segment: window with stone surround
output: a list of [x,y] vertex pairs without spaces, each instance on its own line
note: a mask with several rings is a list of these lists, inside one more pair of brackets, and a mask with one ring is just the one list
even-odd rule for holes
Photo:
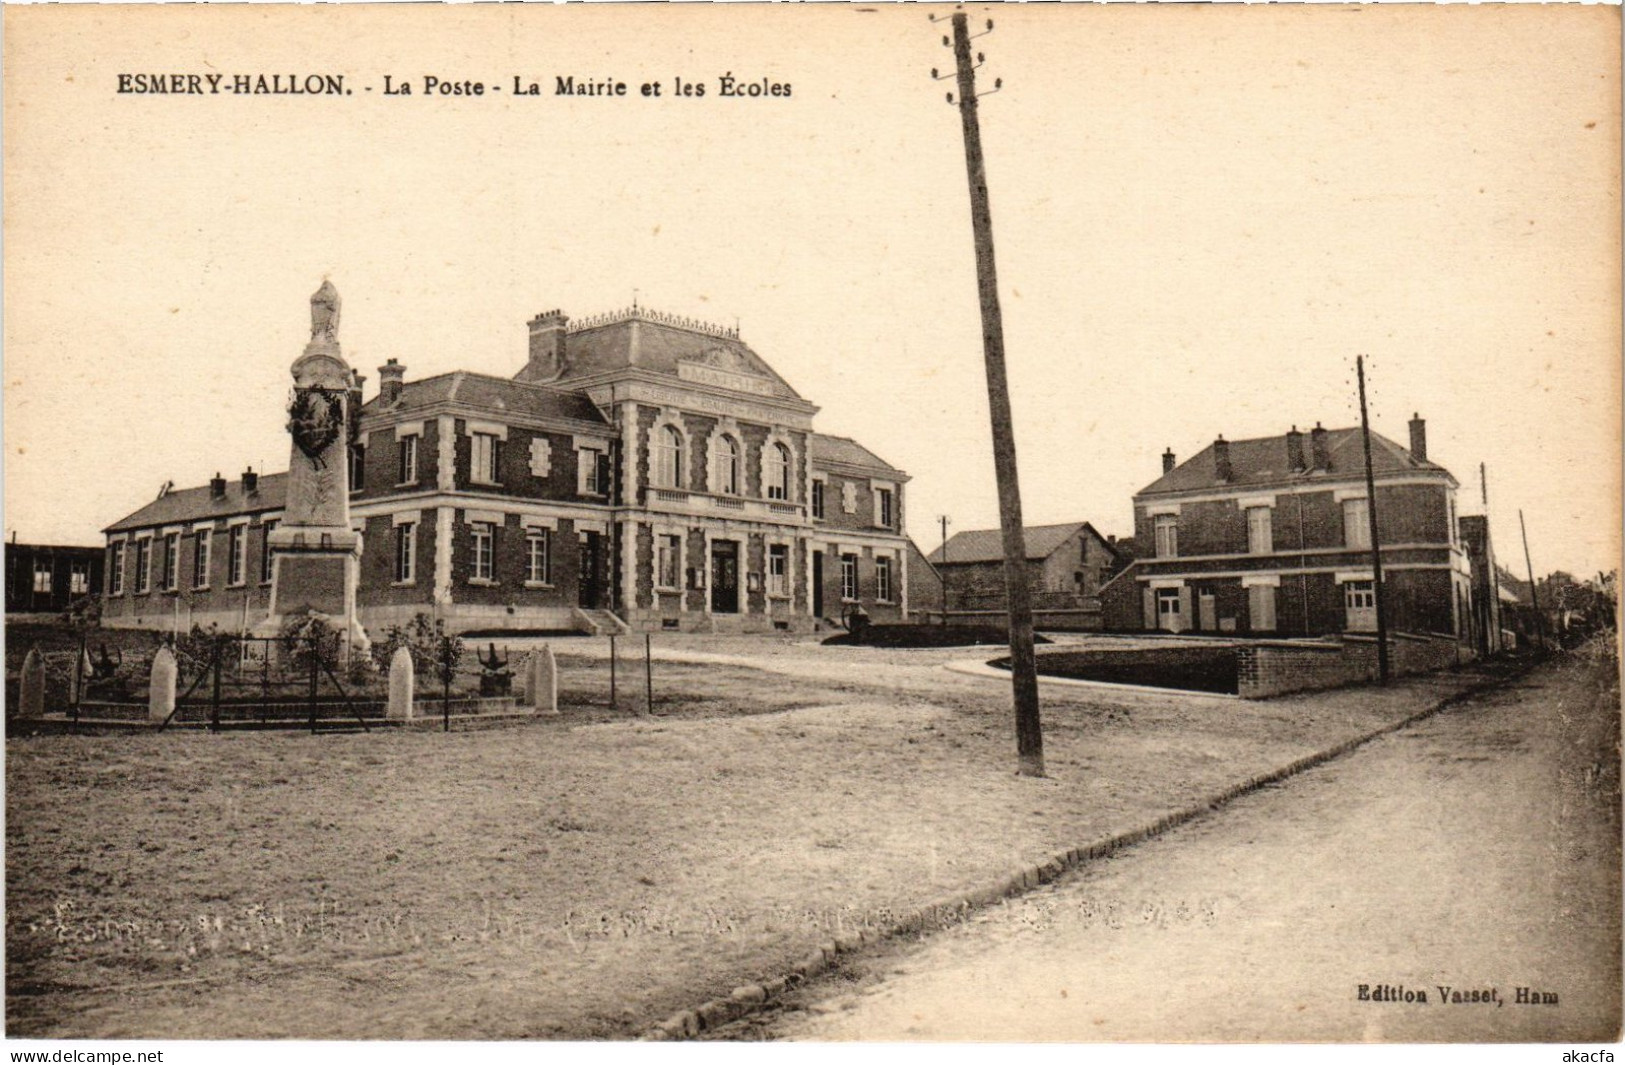
[[271,545],[271,534],[277,523],[273,520],[267,520],[262,523],[263,542],[262,561],[260,572],[260,584],[270,584],[273,576],[273,561],[274,557]]
[[498,484],[497,476],[498,468],[497,462],[498,436],[489,433],[475,432],[470,434],[471,444],[471,481],[476,484],[491,485]]
[[398,485],[415,485],[418,479],[418,450],[419,438],[416,434],[398,438]]
[[149,592],[151,587],[151,538],[141,538],[136,541],[135,565],[136,575],[135,590],[137,594],[144,594]]
[[654,482],[656,487],[680,490],[683,486],[683,436],[675,426],[665,425],[656,433],[654,447]]
[[1249,552],[1255,554],[1270,554],[1273,549],[1271,508],[1265,505],[1246,508]]
[[771,446],[767,468],[767,498],[773,500],[787,500],[789,496],[789,488],[791,481],[792,460],[790,450],[783,443],[775,443]]
[[1173,558],[1178,556],[1178,515],[1167,514],[1156,516],[1154,520],[1154,535],[1155,557],[1162,558]]
[[858,556],[854,554],[841,554],[840,559],[841,587],[841,593],[843,601],[856,601],[858,597]]
[[550,546],[550,529],[534,527],[527,530],[526,537],[526,583],[530,585],[551,585]]
[[1342,505],[1344,526],[1344,545],[1350,548],[1367,549],[1371,548],[1368,501],[1364,498],[1345,500]]
[[732,495],[741,495],[741,464],[740,445],[732,436],[724,434],[716,438],[717,453],[715,457],[716,469],[715,483],[719,494]]
[[578,449],[578,492],[582,495],[608,495],[610,486],[607,454],[603,449],[583,446]]
[[349,490],[353,492],[362,490],[365,486],[365,445],[360,443],[350,445],[348,454],[349,460]]
[[247,526],[243,524],[231,525],[228,531],[228,586],[239,586],[245,583],[246,555],[246,538]]
[[178,589],[179,581],[179,555],[180,533],[170,533],[165,536],[161,588],[167,591],[173,591]]
[[394,526],[394,582],[404,584],[412,583],[415,579],[415,555],[416,523],[404,522]]
[[788,547],[783,544],[770,544],[768,548],[767,567],[767,591],[770,596],[785,598],[789,597],[788,576]]
[[812,518],[823,521],[825,514],[826,481],[822,478],[815,478],[812,483],[812,496],[811,500]]
[[677,590],[680,586],[680,571],[681,543],[680,536],[675,534],[660,534],[657,538],[657,565],[656,578],[658,587],[667,590]]
[[893,565],[891,557],[877,556],[875,560],[876,596],[877,601],[888,603],[894,601],[893,590]]
[[894,494],[891,488],[875,488],[875,497],[876,524],[884,528],[892,528],[894,524]]
[[210,559],[212,544],[212,531],[206,529],[195,532],[195,547],[193,585],[194,589],[206,589],[209,584]]
[[110,560],[109,565],[110,573],[108,586],[110,596],[123,595],[125,551],[125,543],[120,541],[111,544]]
[[473,565],[471,579],[478,581],[491,581],[494,577],[494,546],[495,530],[493,524],[488,522],[477,522],[472,525],[473,552],[472,557]]

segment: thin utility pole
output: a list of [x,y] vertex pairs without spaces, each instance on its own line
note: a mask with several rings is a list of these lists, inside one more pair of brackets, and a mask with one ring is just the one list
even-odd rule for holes
[[1519,511],[1520,528],[1530,584],[1532,605],[1535,612],[1536,620],[1537,634],[1543,638],[1545,634],[1545,620],[1540,608],[1538,596],[1538,591],[1532,566],[1523,512],[1521,507]]
[[1374,486],[1369,426],[1362,356],[1357,356],[1357,369],[1367,492],[1369,535],[1373,569],[1373,585],[1377,632],[1379,684],[1387,685],[1389,678],[1389,663],[1383,580],[1378,532],[1378,517]]
[[1042,731],[1037,687],[1032,614],[1012,415],[1008,390],[989,200],[979,128],[974,70],[980,59],[973,63],[966,13],[952,15],[953,39],[973,229],[994,455],[1005,559],[1014,708],[1020,775],[1040,777],[1044,775]]
[[941,586],[942,604],[941,624],[946,628],[948,605],[947,570],[946,566],[948,561],[947,546],[948,541],[947,528],[951,519],[946,515],[940,515],[939,520],[942,532],[942,543],[939,574],[939,582]]

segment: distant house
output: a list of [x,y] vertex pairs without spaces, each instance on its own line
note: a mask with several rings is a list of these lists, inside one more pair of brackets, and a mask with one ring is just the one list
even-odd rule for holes
[[[1324,429],[1317,425],[1312,431],[1228,442],[1222,436],[1185,463],[1176,464],[1171,450],[1163,456],[1163,475],[1133,496],[1136,560],[1101,591],[1106,626],[1118,630],[1302,636],[1373,630],[1376,626],[1372,535],[1362,439],[1359,428]],[[1471,565],[1457,532],[1456,478],[1428,458],[1424,420],[1411,420],[1409,450],[1373,432],[1371,440],[1386,617],[1392,631],[1456,635],[1472,643],[1473,590]]]
[[[1047,615],[1039,620],[1048,627],[1099,628],[1099,590],[1128,561],[1129,555],[1119,550],[1114,539],[1102,536],[1088,521],[1024,528],[1026,555],[1035,611]],[[961,531],[931,553],[928,559],[941,576],[948,611],[1002,614],[1008,610],[1002,532],[998,528]]]
[[1504,644],[1503,633],[1506,628],[1502,613],[1501,589],[1498,582],[1498,570],[1486,515],[1463,515],[1458,520],[1458,532],[1469,562],[1472,584],[1470,630],[1475,648],[1480,655],[1488,655],[1508,649]]
[[103,550],[97,547],[7,543],[5,547],[6,567],[5,607],[7,614],[61,612],[74,600],[100,590],[103,570]]

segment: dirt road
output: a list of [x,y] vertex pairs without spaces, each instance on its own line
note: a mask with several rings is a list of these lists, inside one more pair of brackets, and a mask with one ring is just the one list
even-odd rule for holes
[[1190,1040],[1590,1041],[1617,1038],[1620,1012],[1620,944],[1618,695],[1598,683],[1599,670],[1571,662],[1478,698],[1024,898],[988,911],[968,924],[860,959],[788,1000],[784,1008],[717,1034],[726,1039],[1183,1041]]

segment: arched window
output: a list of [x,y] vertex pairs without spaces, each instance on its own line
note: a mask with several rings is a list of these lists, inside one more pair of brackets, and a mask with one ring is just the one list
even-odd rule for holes
[[654,460],[656,486],[675,489],[683,487],[683,436],[676,427],[668,425],[661,428],[656,437]]
[[717,490],[720,494],[739,495],[741,491],[740,484],[740,473],[741,469],[739,444],[732,436],[724,434],[717,438],[716,479]]
[[789,486],[791,482],[791,453],[783,443],[773,443],[767,465],[767,498],[777,500],[787,500],[789,496]]

